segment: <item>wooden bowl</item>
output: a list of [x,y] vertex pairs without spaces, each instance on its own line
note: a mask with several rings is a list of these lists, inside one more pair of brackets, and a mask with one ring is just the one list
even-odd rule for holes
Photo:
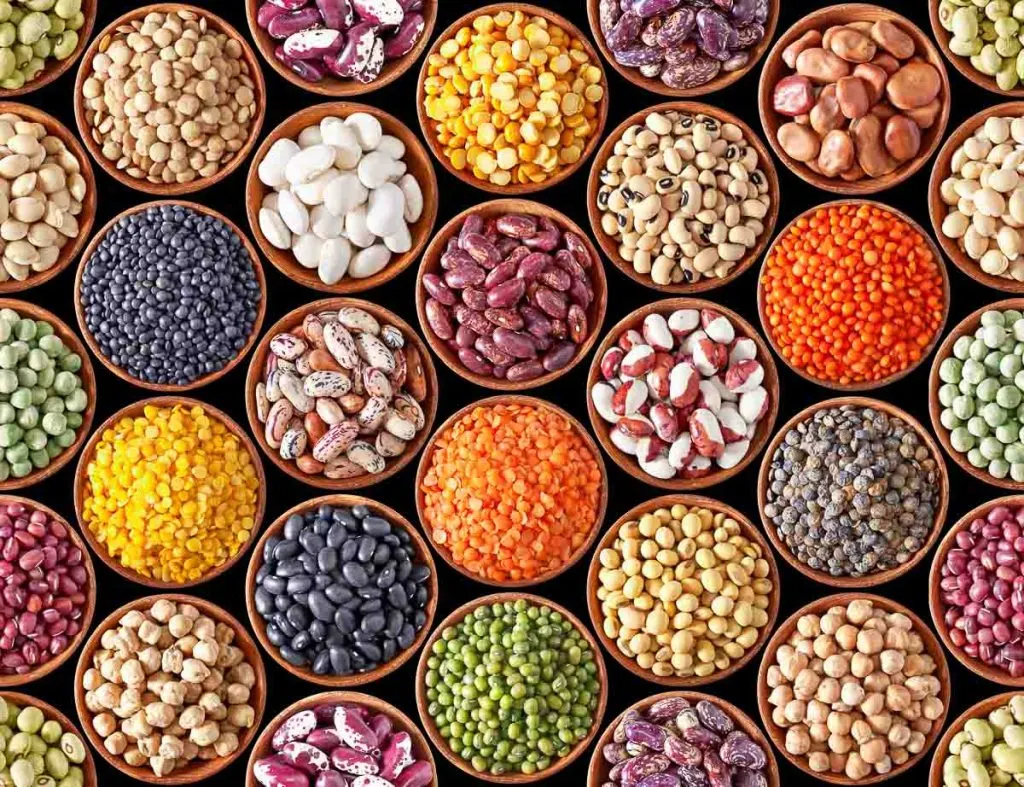
[[[587,408],[592,428],[603,449],[622,470],[634,478],[648,485],[676,492],[690,492],[710,487],[732,478],[753,462],[770,437],[779,411],[780,391],[778,372],[766,342],[747,321],[737,313],[717,303],[701,299],[678,297],[653,302],[634,311],[618,322],[605,337],[599,345],[592,361],[587,380]],[[738,336],[751,338],[757,346],[757,359],[764,368],[764,380],[762,384],[769,396],[769,410],[757,423],[757,429],[745,457],[735,467],[724,470],[720,468],[705,476],[696,478],[657,479],[643,471],[634,457],[626,454],[613,444],[609,436],[610,425],[602,419],[594,405],[590,392],[596,383],[603,381],[600,368],[602,358],[624,332],[639,327],[648,315],[658,313],[666,316],[677,309],[712,309],[724,315],[734,326]]]
[[985,718],[993,711],[1000,707],[1009,703],[1015,696],[1019,696],[1019,692],[1014,691],[991,696],[971,706],[953,721],[945,731],[934,750],[929,771],[928,787],[943,787],[944,782],[943,773],[943,764],[952,741],[956,734],[963,731],[966,722],[974,718]]
[[[94,38],[85,53],[78,71],[75,85],[74,104],[76,122],[80,138],[98,165],[116,181],[136,191],[164,197],[194,193],[221,182],[240,166],[256,144],[265,117],[267,98],[265,81],[257,58],[246,38],[227,22],[209,10],[182,3],[160,2],[155,4],[136,7],[115,19]],[[157,184],[142,178],[134,178],[118,168],[102,154],[102,147],[93,136],[93,129],[88,120],[84,95],[84,85],[92,73],[92,61],[97,54],[105,52],[118,28],[154,12],[171,13],[184,10],[190,11],[206,19],[210,28],[226,34],[239,42],[242,50],[240,58],[247,66],[255,97],[256,113],[251,122],[246,143],[211,177],[198,177],[189,183]]]
[[[1002,291],[1018,294],[1024,293],[1024,282],[986,273],[980,267],[979,262],[970,258],[960,246],[957,239],[946,237],[941,228],[949,209],[942,199],[940,191],[942,182],[951,176],[952,169],[951,162],[954,154],[990,117],[1013,116],[1024,116],[1024,101],[1015,101],[989,107],[977,113],[962,123],[946,140],[940,149],[932,169],[928,189],[928,209],[934,235],[945,254],[965,275],[983,285]],[[1024,89],[1017,89],[1014,93],[1024,94]]]
[[[349,294],[372,289],[389,281],[402,273],[421,253],[427,244],[437,218],[438,202],[438,188],[436,176],[428,154],[419,140],[407,126],[393,116],[372,106],[345,102],[335,102],[304,108],[277,126],[263,141],[253,158],[246,181],[246,211],[250,227],[263,255],[285,276],[307,287],[335,294]],[[274,143],[283,138],[295,139],[305,127],[317,124],[326,117],[347,117],[355,112],[369,113],[381,122],[385,133],[397,137],[404,143],[406,150],[404,159],[410,172],[419,183],[423,194],[423,212],[419,220],[411,226],[412,248],[403,254],[394,255],[386,267],[372,276],[361,279],[346,276],[333,285],[324,284],[315,269],[304,268],[296,261],[291,251],[276,248],[266,239],[259,226],[259,213],[264,197],[274,192],[259,179],[258,166]]]
[[[365,497],[341,494],[318,497],[293,506],[279,517],[265,530],[256,545],[249,563],[245,586],[246,606],[251,627],[264,650],[284,669],[304,681],[333,688],[345,688],[364,685],[390,675],[408,661],[427,638],[436,613],[439,593],[436,566],[426,541],[416,528],[403,516],[392,508]],[[393,659],[370,671],[343,676],[315,674],[309,667],[297,667],[284,660],[279,651],[266,637],[266,622],[256,609],[254,597],[257,585],[255,576],[264,564],[263,551],[269,538],[280,535],[287,520],[294,515],[317,509],[320,505],[343,506],[366,505],[377,514],[391,521],[393,525],[409,534],[418,559],[430,568],[425,623],[408,649],[399,652]]]
[[781,0],[768,0],[768,18],[765,24],[765,35],[750,51],[750,59],[744,67],[731,72],[720,72],[715,78],[704,84],[691,88],[674,88],[667,85],[658,78],[644,77],[637,68],[621,66],[615,59],[605,41],[600,24],[600,0],[587,0],[587,13],[594,41],[604,57],[615,70],[631,84],[654,93],[680,98],[689,98],[711,94],[730,86],[739,80],[756,66],[768,49],[774,37],[780,13]]
[[[88,639],[77,664],[74,680],[74,698],[78,716],[89,742],[110,767],[140,782],[161,785],[182,785],[199,783],[212,778],[240,757],[256,737],[265,709],[267,693],[267,676],[257,645],[243,625],[223,608],[201,598],[183,594],[168,593],[136,599],[126,604],[113,612],[100,623]],[[231,755],[204,761],[198,759],[166,776],[156,777],[148,766],[130,766],[120,757],[109,753],[91,723],[92,714],[85,704],[84,674],[93,666],[93,659],[105,631],[116,628],[120,619],[131,611],[149,609],[157,600],[167,600],[180,604],[189,603],[216,622],[230,626],[235,633],[233,645],[242,651],[245,659],[253,668],[256,679],[248,701],[255,711],[254,723],[247,729],[238,731],[239,746]]]
[[[37,698],[23,693],[3,691],[0,695],[5,701],[12,703],[21,708],[31,705],[36,707],[42,711],[46,720],[52,720],[58,722],[64,732],[70,732],[77,736],[84,744],[86,739],[71,719],[54,706]],[[84,761],[79,764],[84,776],[84,787],[98,787],[99,783],[94,758],[88,746],[84,746],[86,755]]]
[[249,758],[245,783],[246,787],[259,787],[259,783],[254,776],[253,767],[258,760],[271,755],[273,751],[271,744],[274,731],[287,719],[298,712],[311,709],[324,704],[359,704],[370,708],[373,712],[386,714],[393,721],[395,730],[407,732],[412,740],[412,753],[415,758],[428,761],[435,773],[431,785],[436,785],[436,767],[434,757],[426,738],[418,726],[405,714],[394,706],[376,697],[362,693],[350,691],[331,691],[308,696],[290,705],[271,720],[257,738]]
[[[669,687],[690,688],[725,680],[748,664],[768,640],[777,620],[781,597],[778,567],[768,542],[746,516],[731,506],[710,498],[694,495],[666,495],[657,497],[630,509],[605,531],[592,557],[587,578],[587,604],[592,627],[607,652],[627,671],[645,680]],[[599,573],[602,568],[599,557],[602,550],[612,547],[623,525],[659,508],[668,508],[677,504],[692,507],[698,506],[722,513],[738,522],[743,536],[760,547],[769,566],[773,586],[768,611],[768,622],[762,629],[755,644],[724,670],[717,670],[710,675],[685,677],[675,676],[660,677],[640,667],[635,660],[625,656],[616,645],[616,641],[605,634],[603,624],[604,618],[597,592],[600,585]],[[601,761],[599,745],[595,753],[596,760]]]
[[953,53],[949,46],[951,35],[941,24],[939,18],[939,0],[928,0],[930,22],[933,36],[946,58],[961,75],[974,84],[986,90],[1003,95],[1017,98],[1024,97],[1024,86],[1020,86],[1008,91],[999,88],[994,77],[983,74],[971,65],[969,58],[959,56]]
[[966,317],[951,330],[939,347],[932,362],[928,384],[928,404],[931,423],[940,443],[952,460],[965,472],[977,479],[993,486],[1018,492],[1024,492],[1024,482],[1015,481],[1011,478],[998,479],[988,473],[986,469],[976,468],[967,461],[966,454],[958,452],[954,449],[950,441],[950,433],[941,423],[940,419],[943,408],[938,398],[938,391],[942,384],[938,374],[943,359],[951,357],[954,344],[961,336],[970,335],[979,327],[981,316],[987,311],[1017,310],[1024,309],[1024,297],[1018,297],[1001,300],[978,309]]
[[[75,311],[79,328],[85,341],[92,353],[106,369],[123,381],[146,390],[171,394],[194,390],[209,384],[225,376],[240,364],[256,343],[265,317],[268,291],[264,270],[256,251],[246,234],[231,220],[217,211],[195,202],[180,200],[159,200],[133,206],[118,214],[104,225],[92,239],[79,260],[74,283]],[[180,206],[220,221],[240,239],[250,259],[260,292],[260,298],[255,322],[244,347],[219,370],[199,377],[185,385],[147,382],[139,379],[120,367],[113,364],[103,353],[99,343],[89,331],[81,300],[82,282],[86,267],[107,234],[123,219],[150,209],[165,206]]]
[[643,712],[659,701],[674,698],[684,698],[694,705],[704,700],[711,701],[728,715],[733,721],[738,729],[745,733],[763,749],[768,764],[764,770],[768,787],[780,787],[781,779],[777,760],[765,734],[757,724],[743,711],[731,703],[712,695],[691,691],[669,691],[647,697],[631,705],[614,719],[606,728],[598,740],[591,757],[587,777],[587,787],[601,787],[609,781],[610,765],[603,759],[602,752],[606,745],[613,742],[614,732],[627,712],[634,711]]
[[[78,219],[79,231],[76,237],[68,240],[62,248],[54,265],[40,273],[32,272],[26,280],[20,281],[12,278],[0,283],[0,294],[5,294],[25,291],[47,282],[61,274],[72,262],[88,241],[96,215],[97,187],[92,164],[78,139],[56,118],[39,109],[23,103],[0,101],[0,113],[15,113],[30,122],[43,124],[47,133],[60,139],[80,164],[80,173],[86,182],[86,193]],[[0,90],[0,97],[11,92]],[[73,57],[63,63],[69,66]],[[79,45],[84,47],[84,39]],[[92,12],[95,16],[95,5]],[[24,89],[14,93],[24,92]]]
[[0,493],[21,489],[37,484],[51,477],[68,464],[85,443],[90,431],[96,411],[97,389],[95,374],[85,346],[75,333],[59,318],[47,310],[30,302],[0,297],[0,309],[9,308],[18,312],[21,316],[47,322],[52,325],[54,332],[64,343],[70,349],[81,357],[82,365],[77,374],[81,380],[81,386],[88,396],[88,404],[85,411],[81,413],[83,419],[82,424],[76,431],[76,440],[69,448],[65,449],[43,469],[34,471],[22,478],[10,477],[0,483]]
[[46,663],[24,674],[10,674],[0,675],[0,688],[5,688],[21,686],[46,677],[67,661],[81,645],[89,631],[96,608],[97,588],[96,572],[87,547],[79,534],[64,517],[46,505],[27,498],[13,495],[0,495],[0,504],[20,503],[32,509],[44,512],[51,520],[60,523],[67,530],[68,538],[82,553],[82,563],[87,575],[86,599],[80,623],[81,627],[79,631],[69,642],[67,647],[59,654]]
[[[762,140],[742,119],[723,109],[696,102],[675,101],[656,105],[633,114],[616,127],[604,141],[594,158],[587,185],[587,209],[591,230],[606,257],[625,275],[644,286],[663,292],[675,294],[693,294],[708,291],[723,286],[741,276],[764,252],[775,228],[779,213],[780,191],[778,176],[773,160]],[[597,204],[597,195],[602,186],[601,174],[617,143],[627,129],[634,124],[643,124],[649,114],[671,112],[709,115],[722,122],[734,124],[741,129],[750,146],[756,150],[761,168],[767,178],[771,200],[767,215],[763,219],[764,229],[753,248],[722,278],[702,278],[694,282],[663,285],[655,284],[649,274],[638,274],[631,263],[620,256],[618,243],[604,232],[601,225],[602,213]],[[590,5],[595,7],[599,0],[590,0]]]
[[[796,217],[780,231],[767,251],[758,275],[757,302],[759,319],[766,338],[775,353],[790,370],[805,380],[829,389],[842,392],[863,392],[881,388],[904,378],[920,366],[939,343],[950,309],[951,292],[948,273],[942,257],[932,237],[910,216],[892,207],[876,201],[861,199],[843,199],[821,204],[805,211]],[[924,240],[934,257],[936,266],[942,279],[943,293],[943,310],[942,319],[927,347],[918,360],[900,371],[878,380],[849,383],[842,383],[818,378],[793,365],[783,353],[769,328],[764,288],[762,282],[766,274],[769,255],[784,238],[797,230],[797,223],[812,216],[818,210],[844,206],[845,205],[866,205],[885,210],[914,229]]]
[[[799,412],[785,423],[773,437],[762,459],[758,477],[757,498],[762,528],[775,549],[791,567],[812,580],[830,587],[853,590],[878,586],[903,576],[921,562],[939,539],[947,517],[950,493],[950,483],[947,469],[938,445],[927,429],[907,412],[896,406],[877,399],[850,396],[833,398],[816,403]],[[841,407],[847,405],[873,408],[900,419],[911,427],[935,459],[939,477],[939,507],[927,542],[904,564],[868,575],[856,577],[851,576],[835,577],[827,572],[812,568],[798,559],[779,536],[775,527],[763,511],[766,504],[773,456],[782,445],[789,431],[808,419],[819,410]]]
[[414,48],[401,58],[386,62],[379,77],[366,85],[354,79],[340,79],[328,74],[321,82],[310,82],[302,79],[274,56],[275,47],[284,42],[273,39],[257,22],[257,12],[263,0],[246,0],[245,7],[250,33],[265,61],[284,79],[298,87],[319,95],[338,98],[367,94],[389,85],[407,72],[420,57],[430,41],[436,23],[439,0],[425,0],[421,10],[426,24]]
[[[415,456],[426,443],[436,415],[439,396],[438,379],[429,352],[422,340],[405,321],[389,310],[368,301],[351,298],[328,298],[311,302],[288,313],[274,324],[260,342],[251,358],[246,380],[246,409],[250,428],[263,452],[281,471],[299,481],[319,489],[342,492],[365,488],[390,478],[411,462]],[[368,312],[382,322],[390,323],[400,330],[408,343],[415,347],[421,358],[427,379],[428,391],[426,400],[420,403],[426,417],[424,428],[407,445],[406,450],[401,456],[390,459],[384,471],[375,475],[365,474],[354,478],[340,479],[329,479],[322,475],[311,475],[301,472],[294,462],[282,459],[278,451],[272,448],[266,440],[264,425],[258,420],[255,393],[256,385],[264,379],[264,371],[270,352],[270,340],[276,335],[299,327],[306,315],[326,311],[336,311],[343,307],[356,307]]]
[[123,418],[133,418],[139,416],[147,406],[168,407],[180,406],[187,407],[200,406],[209,417],[221,422],[247,452],[255,468],[259,484],[253,533],[257,532],[264,518],[267,498],[267,480],[256,449],[246,432],[225,413],[212,405],[191,398],[176,396],[165,396],[146,399],[130,404],[113,414],[97,428],[80,456],[76,470],[74,486],[74,502],[76,515],[86,542],[105,565],[124,579],[157,590],[177,590],[195,586],[213,579],[227,571],[242,558],[249,545],[254,539],[252,535],[246,543],[240,546],[237,552],[222,564],[212,569],[197,579],[182,583],[168,582],[145,576],[134,570],[123,565],[119,559],[110,555],[105,546],[85,523],[84,517],[86,490],[89,483],[88,470],[97,446],[106,431]]
[[[767,734],[784,758],[797,768],[819,782],[837,785],[876,784],[893,778],[912,768],[922,760],[941,735],[949,709],[951,690],[951,682],[946,659],[938,640],[925,622],[912,611],[895,601],[876,595],[860,592],[844,592],[815,600],[800,609],[782,623],[766,647],[759,671],[757,686],[757,697],[760,715]],[[768,700],[770,692],[767,682],[767,670],[775,663],[778,648],[795,632],[798,619],[805,614],[822,614],[832,606],[845,605],[855,600],[869,600],[877,608],[890,612],[902,613],[912,621],[914,631],[920,635],[927,654],[932,656],[936,664],[935,675],[941,683],[940,698],[943,703],[943,714],[934,721],[931,732],[927,735],[923,749],[901,765],[894,765],[891,771],[885,774],[874,774],[865,778],[853,780],[843,774],[811,772],[804,756],[791,755],[785,748],[786,732],[772,721],[772,707]]]
[[[439,624],[427,642],[419,658],[416,676],[416,700],[421,723],[428,737],[435,747],[451,764],[478,781],[499,784],[524,784],[545,781],[562,771],[583,754],[597,735],[607,706],[608,692],[608,674],[598,644],[586,626],[568,610],[553,601],[535,595],[518,592],[503,592],[480,597],[458,607]],[[512,602],[524,600],[533,605],[544,606],[559,613],[575,627],[586,639],[594,654],[594,660],[597,667],[597,678],[601,687],[593,723],[586,737],[575,744],[567,756],[555,761],[546,770],[531,774],[513,773],[498,775],[475,771],[470,764],[457,755],[440,734],[428,711],[429,701],[426,694],[425,680],[428,667],[427,663],[434,645],[446,628],[456,625],[478,607],[497,603]]]
[[[503,588],[525,588],[551,581],[565,572],[578,562],[596,540],[607,509],[609,489],[607,470],[596,444],[581,423],[565,410],[553,403],[529,396],[505,394],[486,398],[472,403],[460,409],[441,424],[431,437],[419,461],[415,484],[416,507],[417,517],[432,546],[449,566],[467,578],[486,585]],[[437,442],[460,419],[479,407],[493,407],[499,405],[526,405],[549,410],[566,419],[583,440],[594,457],[602,476],[597,512],[589,533],[584,541],[560,567],[530,579],[496,581],[474,573],[454,560],[450,551],[433,539],[430,527],[426,520],[425,497],[422,488]]]
[[[861,3],[845,3],[816,10],[799,20],[780,37],[768,55],[761,73],[758,96],[759,111],[764,132],[773,150],[785,166],[806,182],[820,189],[838,194],[863,195],[885,191],[904,181],[921,169],[938,147],[944,135],[950,114],[951,100],[950,84],[943,60],[930,37],[904,16],[881,6]],[[938,70],[942,84],[943,106],[935,123],[928,129],[922,129],[921,148],[918,155],[884,176],[848,182],[838,177],[830,178],[812,171],[809,167],[786,154],[777,140],[778,128],[790,118],[784,118],[773,110],[773,90],[779,80],[792,72],[782,60],[782,51],[809,30],[823,31],[828,27],[858,21],[873,21],[890,20],[913,38],[919,55]]]
[[950,551],[956,547],[956,535],[969,528],[972,521],[977,518],[984,518],[993,508],[1003,505],[1011,507],[1018,507],[1024,505],[1024,495],[1013,495],[990,500],[970,510],[950,528],[942,539],[932,561],[929,577],[929,606],[933,623],[940,638],[953,657],[974,674],[982,678],[1005,686],[1024,687],[1024,676],[1016,678],[1000,668],[986,664],[982,660],[969,656],[951,641],[949,627],[945,621],[946,605],[942,602],[940,585],[942,568]]
[[[26,83],[21,87],[16,89],[0,89],[0,99],[8,99],[27,94],[33,92],[50,84],[59,78],[71,68],[82,55],[91,38],[95,24],[100,0],[82,0],[81,11],[85,18],[85,23],[78,31],[78,44],[69,57],[61,61],[53,59],[48,59],[44,68],[36,78]],[[76,156],[80,151],[76,150]]]
[[[446,366],[460,377],[476,385],[498,391],[522,391],[538,387],[564,376],[579,363],[595,344],[606,313],[608,297],[607,282],[600,256],[588,235],[576,224],[561,212],[537,202],[519,199],[499,199],[480,204],[461,212],[445,224],[434,237],[424,254],[417,273],[416,290],[416,306],[420,327],[429,345]],[[586,310],[588,335],[566,367],[529,380],[515,382],[475,373],[467,368],[448,344],[438,338],[430,327],[426,315],[426,303],[428,296],[423,285],[423,276],[429,273],[443,274],[441,260],[450,239],[458,235],[461,227],[469,216],[476,215],[486,219],[508,213],[516,213],[549,219],[564,230],[575,233],[584,243],[592,259],[592,265],[589,270],[594,299]]]
[[443,42],[455,36],[460,28],[472,26],[472,22],[479,16],[496,14],[501,11],[519,11],[529,17],[542,17],[580,41],[592,64],[601,69],[601,63],[597,51],[580,29],[566,18],[545,7],[520,3],[496,3],[481,7],[462,16],[445,29],[433,42],[421,67],[417,84],[416,107],[422,134],[428,146],[443,168],[456,178],[469,185],[484,191],[502,196],[519,196],[537,192],[561,183],[582,167],[586,160],[597,148],[606,126],[609,106],[607,75],[603,74],[601,83],[605,90],[605,94],[598,107],[597,124],[578,161],[569,166],[563,167],[543,182],[522,184],[514,182],[504,186],[477,179],[470,169],[456,170],[444,153],[444,148],[438,141],[434,128],[435,121],[428,118],[425,107],[425,85],[430,57],[438,52]]

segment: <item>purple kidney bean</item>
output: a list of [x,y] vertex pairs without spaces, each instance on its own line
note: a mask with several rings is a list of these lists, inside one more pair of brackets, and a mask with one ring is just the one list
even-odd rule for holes
[[709,751],[705,753],[703,766],[708,778],[709,784],[713,787],[731,787],[731,769],[719,756],[715,751]]
[[428,273],[423,276],[423,285],[429,295],[437,301],[446,306],[454,306],[457,302],[457,297],[454,292],[450,289],[438,275],[433,273]]
[[435,299],[429,298],[425,305],[425,311],[428,323],[430,328],[437,337],[443,340],[448,340],[453,338],[455,334],[455,328],[452,322],[451,313],[445,306]]
[[316,728],[306,736],[305,742],[326,752],[330,752],[341,744],[341,740],[333,728]]
[[329,28],[343,32],[352,26],[355,21],[355,11],[350,0],[316,0],[316,5],[320,12],[325,25]]
[[546,352],[542,360],[543,368],[548,372],[558,371],[568,365],[576,353],[577,344],[571,341],[563,341],[556,344]]
[[606,36],[611,32],[622,13],[617,0],[600,0],[599,7],[599,26],[603,35]]
[[454,267],[446,272],[444,276],[444,281],[450,288],[460,290],[465,288],[483,284],[486,274],[485,270],[479,265],[474,262],[463,262]]
[[612,765],[625,761],[629,756],[623,744],[612,742],[604,745],[602,749],[602,756],[606,762]]
[[537,351],[535,340],[527,334],[499,327],[494,329],[492,336],[495,344],[500,350],[520,359],[531,359],[536,357]]
[[624,763],[621,773],[621,782],[626,785],[635,785],[644,778],[652,774],[667,771],[671,764],[667,757],[659,753],[644,753],[633,757]]
[[480,335],[487,335],[492,329],[491,324],[482,313],[469,308],[465,305],[459,304],[454,309],[456,320],[460,325],[464,325],[470,328]]
[[650,706],[645,714],[648,720],[656,724],[660,724],[673,719],[680,713],[690,707],[689,701],[682,697],[669,697],[657,701]]
[[762,748],[755,743],[746,733],[737,730],[729,733],[719,751],[719,755],[725,763],[732,766],[758,770],[764,768],[767,763],[766,756]]
[[485,298],[487,307],[505,309],[515,306],[526,292],[526,281],[522,278],[514,278],[490,288],[487,292]]
[[373,775],[379,772],[380,767],[376,759],[369,753],[359,752],[347,746],[336,746],[330,753],[331,766],[337,771],[353,776],[364,775]]
[[394,781],[395,787],[427,787],[434,779],[433,770],[428,762],[424,760],[417,760],[414,764],[404,769]]
[[473,347],[479,335],[474,331],[466,326],[460,325],[456,331],[455,340],[457,347]]
[[637,783],[636,787],[680,787],[681,782],[679,776],[673,773],[667,772],[653,774],[646,777]]
[[567,291],[571,285],[572,279],[569,273],[564,269],[557,266],[548,266],[538,275],[538,280],[545,285],[557,291]]
[[663,752],[671,761],[677,765],[698,765],[703,761],[703,756],[700,749],[674,735],[667,735],[665,741],[663,748]]
[[466,252],[478,263],[489,270],[495,267],[503,260],[495,244],[483,234],[471,233],[460,241],[461,248]]
[[699,723],[681,729],[681,734],[684,740],[698,747],[706,752],[712,749],[716,749],[721,743],[721,737]]
[[637,40],[643,25],[643,18],[631,8],[622,13],[612,28],[605,36],[606,45],[613,51],[625,48]]
[[313,787],[348,787],[348,780],[341,774],[336,771],[330,770],[321,772],[318,774]]
[[498,232],[511,238],[518,239],[523,239],[531,237],[537,233],[537,222],[533,217],[519,214],[507,214],[498,218],[495,223],[495,227]]
[[635,719],[626,724],[625,728],[626,738],[629,743],[641,744],[655,751],[662,751],[668,732],[662,727],[641,719]]
[[261,4],[257,12],[257,22],[260,28],[266,29],[275,17],[288,13],[286,9],[268,0],[268,1]]
[[481,336],[476,339],[475,349],[485,358],[497,367],[507,367],[513,364],[515,360],[513,356],[498,349],[493,340],[490,336]]
[[735,726],[731,718],[715,704],[707,700],[701,700],[695,707],[698,717],[703,724],[714,732],[724,735],[734,730]]
[[534,379],[544,374],[545,368],[541,362],[537,360],[527,360],[513,365],[507,369],[506,375],[506,379],[512,382],[520,382]]
[[529,304],[525,304],[520,307],[520,314],[524,317],[526,331],[535,337],[548,335],[553,332],[552,321],[542,312]]
[[506,259],[488,272],[484,282],[485,289],[490,289],[514,277],[518,268],[518,261],[511,259]]
[[470,348],[460,348],[458,351],[458,357],[461,363],[473,373],[481,375],[491,375],[493,371],[491,366],[481,355]]
[[568,302],[565,295],[540,284],[529,297],[532,304],[536,306],[549,316],[553,318],[563,319],[567,316],[568,310]]
[[291,741],[282,748],[281,752],[290,764],[309,774],[314,775],[321,771],[326,770],[330,767],[330,760],[325,752],[305,742],[299,741]]
[[516,274],[518,278],[528,280],[536,279],[552,262],[552,257],[547,253],[535,251],[526,255],[520,260]]
[[425,26],[425,19],[421,13],[407,13],[395,33],[384,41],[384,55],[386,60],[397,60],[411,51],[422,36]]
[[325,76],[324,70],[312,62],[297,59],[291,57],[285,53],[283,45],[280,45],[275,48],[274,54],[276,58],[292,71],[307,81],[312,82],[320,82]]
[[462,302],[470,308],[476,311],[481,311],[487,308],[488,302],[488,290],[475,287],[466,287],[461,294]]
[[512,330],[520,330],[525,326],[525,321],[520,312],[512,308],[488,308],[484,310],[484,315],[487,320],[497,326],[508,328]]

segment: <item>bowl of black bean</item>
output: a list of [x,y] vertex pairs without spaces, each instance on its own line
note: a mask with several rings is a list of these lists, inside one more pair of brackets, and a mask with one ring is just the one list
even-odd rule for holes
[[172,394],[192,390],[215,381],[237,367],[257,341],[266,311],[266,279],[254,246],[238,226],[218,212],[196,203],[170,200],[144,203],[118,214],[95,235],[81,257],[75,280],[75,310],[84,340],[101,364],[122,380],[148,390]]
[[438,595],[436,568],[427,543],[407,519],[390,507],[361,496],[337,494],[310,499],[286,511],[266,529],[251,556],[246,581],[246,602],[251,625],[260,644],[282,668],[301,679],[326,687],[343,688],[362,685],[386,676],[405,664],[425,642],[436,614]]

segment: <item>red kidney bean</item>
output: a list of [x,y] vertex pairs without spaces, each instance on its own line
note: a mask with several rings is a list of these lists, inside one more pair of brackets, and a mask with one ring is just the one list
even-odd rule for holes
[[568,304],[565,295],[548,287],[541,285],[535,289],[530,299],[532,303],[552,318],[563,319],[567,316],[568,310]]
[[495,227],[499,233],[515,239],[522,239],[529,238],[536,234],[537,230],[537,222],[533,217],[517,214],[507,214],[498,218],[495,223]]
[[575,355],[576,345],[573,341],[563,341],[556,344],[549,350],[545,354],[542,360],[543,366],[546,371],[551,372],[564,368]]
[[484,311],[485,318],[494,325],[516,330],[520,330],[524,327],[525,321],[519,311],[511,308],[489,308]]
[[483,283],[486,276],[486,273],[482,267],[471,261],[460,263],[446,272],[444,276],[444,281],[450,288],[460,290]]
[[545,285],[557,291],[567,291],[572,283],[572,279],[569,273],[565,270],[557,266],[548,266],[538,275],[538,280]]
[[462,300],[465,305],[476,311],[481,311],[487,307],[488,303],[488,291],[482,290],[476,287],[467,287],[462,292]]
[[480,336],[476,341],[475,348],[481,355],[497,367],[507,367],[513,364],[515,360],[513,356],[500,350],[489,336]]
[[431,297],[445,306],[454,306],[457,301],[457,296],[444,282],[437,274],[429,273],[424,275],[423,280],[424,288]]

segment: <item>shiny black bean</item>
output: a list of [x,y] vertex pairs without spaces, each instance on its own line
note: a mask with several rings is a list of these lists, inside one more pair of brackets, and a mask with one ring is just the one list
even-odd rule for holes
[[293,604],[287,609],[286,616],[288,621],[294,626],[296,630],[301,630],[306,628],[311,621],[309,610],[300,604]]
[[334,618],[334,624],[340,631],[346,634],[351,634],[355,629],[357,625],[357,620],[355,615],[351,610],[344,608],[340,608],[336,610]]
[[364,656],[368,660],[375,663],[381,661],[383,655],[380,647],[371,641],[365,641],[363,642],[358,642],[356,646],[357,648]]
[[315,590],[310,593],[308,598],[309,610],[317,620],[328,622],[333,620],[335,612],[335,607],[329,600],[323,592],[319,590]]
[[359,539],[358,548],[356,555],[356,559],[361,563],[365,563],[371,560],[377,546],[377,540],[372,536],[365,535]]
[[302,653],[294,651],[293,649],[287,646],[282,646],[280,649],[280,654],[285,661],[295,666],[303,666],[308,663],[307,657]]
[[269,593],[276,595],[285,592],[287,585],[287,579],[273,575],[268,575],[263,580],[261,584]]
[[354,595],[350,589],[341,585],[336,583],[328,586],[324,589],[324,593],[330,601],[336,604],[341,604],[350,600]]
[[286,592],[292,595],[309,591],[313,586],[313,579],[307,575],[291,576],[287,581]]
[[275,647],[279,647],[287,642],[287,638],[277,626],[272,623],[267,625],[266,630],[266,634],[267,638]]
[[272,613],[274,609],[274,596],[263,587],[259,587],[255,592],[254,600],[256,608],[261,616],[265,616]]
[[274,559],[274,553],[277,546],[283,540],[278,536],[272,536],[264,543],[263,556],[264,561],[269,561]]
[[371,516],[371,512],[368,506],[364,505],[357,505],[352,508],[352,512],[354,516],[361,520],[367,518],[365,517]]
[[329,649],[329,657],[332,669],[335,674],[344,675],[351,673],[352,669],[351,658],[348,650],[340,646],[334,646]]
[[408,597],[403,587],[399,584],[393,584],[388,588],[387,595],[388,603],[393,607],[400,609],[404,609],[408,603]]
[[299,544],[293,540],[282,540],[275,546],[273,556],[275,560],[282,561],[300,554],[301,548]]
[[362,520],[361,525],[362,530],[365,534],[376,537],[380,537],[385,536],[391,533],[391,524],[386,519],[376,516],[367,516]]
[[342,545],[339,557],[342,562],[348,562],[353,560],[356,558],[356,554],[359,548],[359,541],[351,538]]
[[328,572],[334,570],[338,564],[338,553],[337,549],[326,547],[320,549],[317,555],[318,565],[321,571]]
[[348,539],[348,532],[343,525],[339,523],[332,524],[326,535],[326,542],[328,547],[338,548]]
[[312,665],[312,671],[318,675],[324,675],[331,671],[331,663],[329,651],[322,651],[315,658]]
[[342,573],[351,586],[358,588],[365,586],[369,580],[366,569],[358,563],[350,561],[344,564],[342,568]]
[[376,578],[376,584],[378,588],[385,589],[392,587],[394,585],[396,577],[396,569],[394,564],[388,564],[381,569]]
[[283,527],[283,535],[284,539],[292,541],[298,538],[302,530],[304,523],[303,517],[297,514],[289,517],[286,521]]
[[290,647],[294,650],[298,652],[304,651],[311,646],[313,641],[311,636],[308,631],[300,631],[291,639]]

